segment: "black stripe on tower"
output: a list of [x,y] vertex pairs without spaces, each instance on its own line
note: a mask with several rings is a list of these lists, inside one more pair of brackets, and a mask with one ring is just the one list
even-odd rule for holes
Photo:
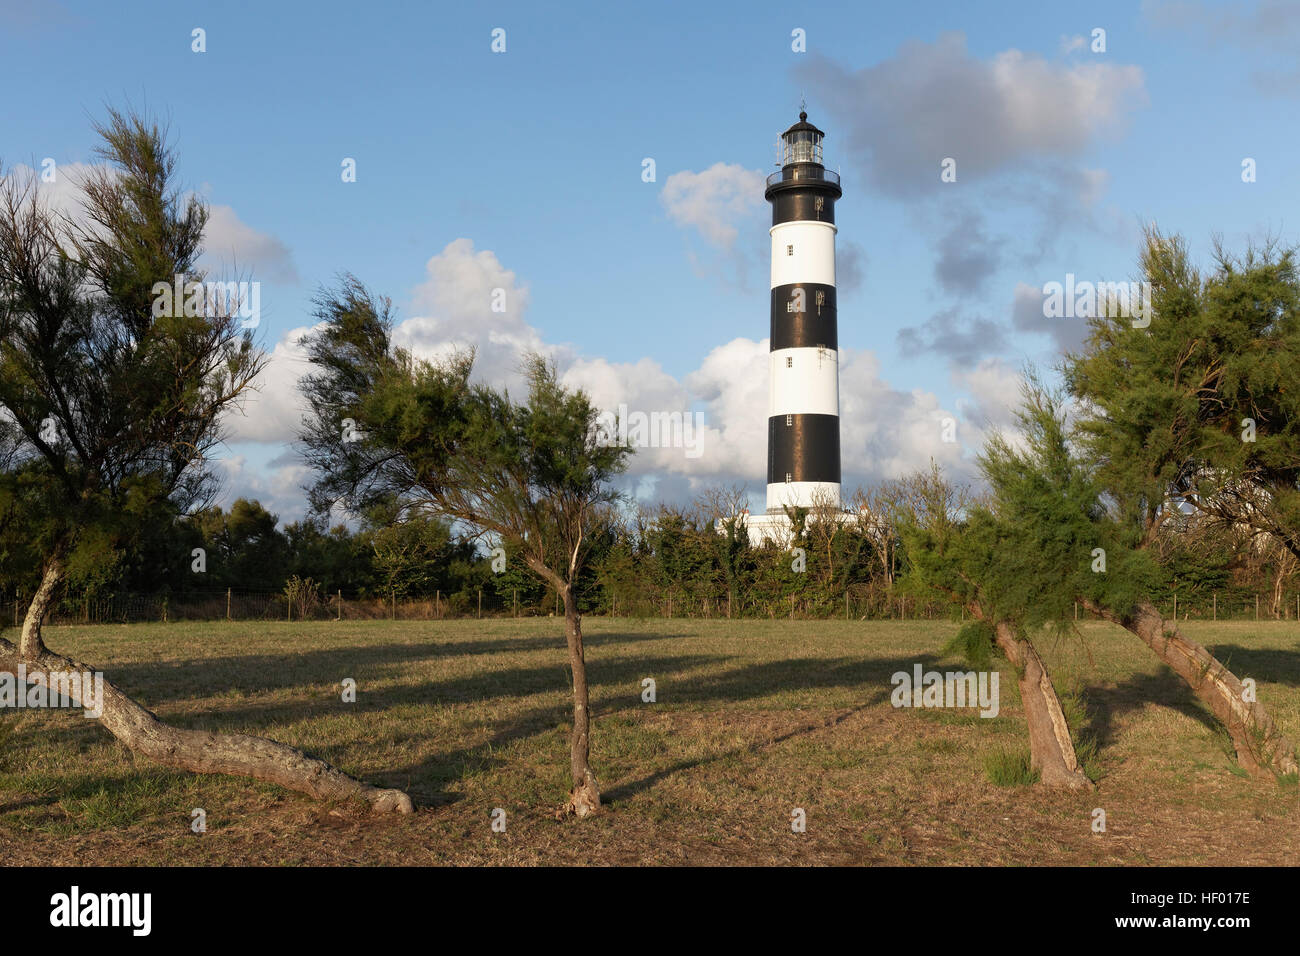
[[799,482],[840,482],[840,453],[838,416],[821,414],[772,415],[769,419],[769,441],[768,484],[778,484],[788,481]]
[[[835,287],[827,284],[798,282],[779,286],[771,290],[771,311],[770,350],[819,347],[837,350],[837,312]],[[803,290],[803,312],[793,311],[799,304],[796,290]]]
[[794,221],[817,221],[834,223],[834,202],[841,194],[840,187],[829,183],[814,181],[800,183],[792,188],[788,185],[780,191],[772,190],[768,197],[772,205],[772,226]]

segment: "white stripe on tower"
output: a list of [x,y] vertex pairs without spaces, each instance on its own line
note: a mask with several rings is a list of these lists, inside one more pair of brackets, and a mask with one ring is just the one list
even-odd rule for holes
[[775,288],[794,283],[813,283],[835,286],[835,236],[837,229],[833,223],[824,222],[792,221],[773,226],[770,230],[772,243],[771,287]]

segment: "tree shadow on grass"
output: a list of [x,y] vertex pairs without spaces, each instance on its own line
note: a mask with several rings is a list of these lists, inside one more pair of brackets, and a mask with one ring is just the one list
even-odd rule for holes
[[[561,694],[567,702],[571,689],[569,673],[564,661],[558,655],[554,664],[476,672],[462,676],[390,686],[369,686],[366,671],[333,676],[336,682],[347,676],[357,679],[358,691],[356,703],[344,704],[337,688],[326,696],[272,702],[240,701],[227,708],[207,712],[198,719],[243,725],[294,722],[321,717],[348,716],[378,713],[401,707],[503,702],[547,694]],[[625,688],[629,704],[640,691],[640,678],[647,671],[669,675],[714,663],[721,658],[704,655],[678,655],[607,662],[598,667],[588,666],[588,675],[594,698],[607,688]],[[317,684],[330,678],[318,674]]]
[[1300,687],[1300,643],[1296,643],[1294,650],[1284,650],[1272,648],[1248,648],[1235,644],[1221,644],[1206,648],[1240,679],[1252,677],[1259,681],[1285,684],[1292,687]]
[[888,699],[889,691],[880,691],[875,697],[850,708],[828,721],[809,722],[777,736],[745,746],[735,747],[719,753],[683,760],[637,779],[625,782],[608,790],[603,796],[606,802],[613,805],[650,790],[663,781],[679,773],[716,762],[746,755],[751,755],[795,738],[839,725],[843,721]]
[[[671,692],[662,702],[693,704],[752,701],[779,691],[809,691],[861,686],[867,695],[830,720],[811,721],[779,736],[714,754],[686,759],[635,780],[622,782],[604,792],[608,803],[626,800],[683,771],[760,750],[802,735],[837,725],[850,716],[888,700],[893,688],[888,678],[898,670],[909,672],[917,662],[928,668],[937,663],[934,654],[918,654],[903,659],[885,658],[798,659],[741,666],[719,675],[686,675],[676,682],[659,681],[659,687]],[[480,744],[434,755],[394,773],[394,779],[409,779],[412,798],[429,804],[420,782],[433,779],[449,784],[459,777],[447,775],[447,767],[472,765],[483,770],[505,764],[498,751],[520,740],[571,726],[572,708],[567,698],[562,704],[537,708],[495,726],[492,736]],[[602,699],[596,708],[594,733],[599,736],[601,719],[626,711],[643,711],[648,706],[640,702],[637,676],[651,673],[645,660],[614,666],[616,662],[589,663],[589,675],[593,691],[614,681],[629,687],[627,696],[620,703]],[[717,711],[718,722],[746,719],[725,709]],[[558,763],[567,763],[567,736],[555,755]]]
[[[218,730],[307,720],[315,717],[366,714],[407,706],[459,704],[527,697],[547,693],[570,694],[570,678],[563,648],[555,648],[554,662],[538,666],[482,670],[456,677],[391,686],[374,686],[393,674],[387,666],[395,661],[408,664],[428,658],[406,645],[384,645],[379,648],[320,650],[292,658],[294,672],[272,679],[240,680],[232,685],[245,694],[299,687],[329,685],[329,692],[315,691],[311,698],[280,701],[237,700],[193,716],[167,717],[179,725]],[[629,658],[596,656],[588,659],[588,674],[595,706],[605,706],[611,691],[617,690],[628,706],[639,705],[642,679],[652,675],[672,703],[703,704],[752,700],[762,696],[854,686],[890,687],[890,675],[918,663],[930,668],[937,660],[933,654],[910,655],[906,658],[793,658],[745,665],[718,672],[735,655],[698,653]],[[173,668],[141,665],[134,672],[134,687],[113,670],[108,678],[149,706],[211,696],[220,691],[200,690],[182,698],[167,695],[165,688],[174,683]],[[261,655],[250,658],[221,659],[240,662],[240,671],[270,667],[272,659]],[[346,677],[358,681],[357,703],[342,703],[340,684]],[[200,682],[204,669],[195,661],[191,680]],[[208,680],[209,688],[233,686],[220,680]],[[686,674],[708,668],[710,673]]]
[[[275,682],[274,689],[312,685],[311,696],[275,701],[240,700],[216,703],[197,713],[175,713],[161,707],[160,719],[176,728],[269,736],[279,740],[274,727],[339,717],[362,718],[401,708],[511,701],[541,695],[555,695],[557,702],[527,712],[549,715],[548,725],[555,726],[554,713],[567,707],[571,718],[571,685],[563,650],[557,650],[554,663],[543,666],[476,671],[463,676],[391,686],[370,683],[383,676],[358,660],[353,648],[313,652],[293,680]],[[594,697],[607,687],[625,688],[628,705],[639,699],[640,679],[647,670],[667,676],[726,660],[726,656],[678,655],[628,660],[616,658],[588,667]],[[48,745],[70,744],[78,748],[102,742],[106,733],[98,722],[84,719],[79,711],[49,712],[16,734],[37,736]],[[368,747],[383,748],[420,733],[418,710],[406,733],[397,724],[383,728],[383,736],[365,741]],[[310,753],[337,765],[356,744],[356,740],[335,745],[303,746]],[[141,686],[121,688],[146,707],[155,708],[155,691],[146,677]],[[343,703],[340,683],[346,676],[357,680],[357,702]],[[58,719],[58,714],[75,714],[76,719]],[[333,683],[331,690],[322,692],[319,685]]]
[[3,822],[3,817],[9,813],[40,806],[50,806],[57,803],[61,799],[61,795],[27,796],[6,803],[0,801],[0,822]]
[[1141,709],[1148,704],[1154,704],[1172,709],[1191,718],[1213,732],[1219,732],[1220,725],[1183,680],[1169,667],[1162,665],[1155,674],[1136,674],[1112,687],[1104,686],[1084,686],[1084,722],[1080,736],[1094,739],[1100,752],[1115,743],[1117,718]]
[[[240,689],[270,691],[304,685],[334,684],[347,676],[358,680],[358,703],[345,705],[337,692],[285,701],[233,701],[231,706],[199,713],[161,716],[178,727],[257,734],[267,726],[344,716],[357,717],[405,707],[514,700],[545,694],[555,698],[492,722],[491,735],[480,743],[435,753],[411,765],[364,775],[375,785],[404,787],[423,806],[455,801],[445,785],[501,764],[500,749],[517,741],[565,727],[572,720],[571,685],[561,643],[547,638],[508,638],[504,640],[428,642],[315,650],[296,655],[259,655],[183,663],[179,680],[176,665],[138,663],[112,669],[107,677],[148,705],[208,695],[210,690],[176,696],[177,684],[223,687],[212,675],[224,669],[239,679],[232,684]],[[587,662],[599,735],[599,718],[646,706],[640,701],[641,678],[654,675],[663,701],[692,707],[754,701],[775,695],[857,687],[863,689],[851,713],[889,698],[892,673],[938,663],[934,654],[916,654],[901,658],[798,658],[759,662],[715,673],[735,656],[724,654],[683,654],[652,657],[626,658],[597,656]],[[446,656],[476,654],[491,658],[501,651],[556,649],[553,665],[485,670],[447,679],[367,689],[367,679],[385,676],[388,668]],[[421,735],[418,723],[384,727],[378,737],[305,748],[315,756],[346,765],[358,746],[382,750]],[[731,755],[722,754],[686,762],[610,790],[611,798],[624,799],[681,770]],[[80,727],[62,722],[43,731],[86,742],[97,725],[85,721]],[[662,640],[662,635],[603,634],[593,646],[609,646],[624,641]],[[557,750],[556,759],[566,762],[567,743]],[[293,669],[268,674],[288,661]],[[791,706],[786,700],[771,704],[779,710]],[[717,719],[730,719],[724,707]],[[806,733],[823,723],[790,734]]]
[[[176,662],[140,661],[118,664],[105,669],[105,676],[128,694],[144,696],[157,703],[206,697],[217,691],[234,689],[244,693],[260,693],[361,674],[382,677],[382,668],[398,668],[419,662],[458,657],[492,656],[501,654],[556,651],[564,658],[565,640],[562,627],[555,634],[482,640],[449,640],[343,646],[295,652],[208,657]],[[586,641],[590,647],[664,639],[664,635],[602,634],[595,640]],[[687,639],[692,635],[673,635]]]
[[[796,692],[824,690],[856,686],[893,689],[890,679],[898,670],[911,674],[913,665],[920,664],[926,669],[932,668],[939,660],[934,654],[922,653],[900,658],[841,657],[837,658],[798,658],[767,661],[739,666],[723,672],[690,676],[683,684],[667,686],[660,680],[658,689],[660,696],[670,701],[695,704],[726,702],[751,701],[759,697]],[[652,671],[646,671],[647,676],[654,676]]]

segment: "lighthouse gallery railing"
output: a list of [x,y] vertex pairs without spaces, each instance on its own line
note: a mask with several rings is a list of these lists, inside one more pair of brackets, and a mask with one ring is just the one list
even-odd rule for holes
[[840,177],[837,173],[819,167],[794,165],[786,167],[768,176],[765,183],[770,186],[778,182],[795,181],[822,181],[840,185]]

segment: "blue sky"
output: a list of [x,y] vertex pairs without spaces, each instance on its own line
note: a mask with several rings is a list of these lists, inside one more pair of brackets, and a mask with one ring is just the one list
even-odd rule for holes
[[[845,485],[874,482],[936,460],[964,475],[989,428],[1005,426],[1024,362],[1047,366],[1082,333],[1081,322],[1043,319],[1031,295],[1049,281],[1132,278],[1142,222],[1184,234],[1203,262],[1216,232],[1233,248],[1269,232],[1294,242],[1300,4],[1123,3],[683,4],[22,3],[0,0],[0,56],[12,81],[0,133],[0,157],[8,167],[53,159],[69,176],[93,160],[91,122],[108,105],[141,107],[169,122],[183,181],[214,206],[208,261],[217,272],[236,265],[263,283],[260,343],[273,353],[262,394],[229,429],[226,496],[255,495],[287,519],[301,514],[303,472],[291,450],[294,376],[302,370],[290,333],[310,324],[310,296],[345,268],[396,301],[406,343],[433,356],[453,342],[479,346],[484,378],[511,383],[519,347],[542,348],[605,407],[699,411],[709,431],[700,458],[661,448],[637,455],[630,486],[643,498],[687,498],[704,484],[744,482],[760,501],[765,459],[768,218],[759,178],[772,170],[773,142],[806,101],[811,120],[827,131],[826,160],[845,177],[839,206],[841,389]],[[958,420],[958,444],[939,441],[942,418]],[[490,313],[488,292],[507,290],[507,314]],[[942,158],[957,159],[957,182],[940,182]],[[356,159],[357,182],[341,181],[341,161]],[[1257,182],[1241,181],[1244,158],[1256,160]],[[191,51],[193,29],[206,30],[206,52]],[[491,51],[493,29],[505,29],[505,53]],[[792,30],[806,31],[806,53],[792,50]],[[1105,29],[1106,52],[1092,51],[1094,28]],[[643,159],[655,160],[655,182],[642,182]]]

